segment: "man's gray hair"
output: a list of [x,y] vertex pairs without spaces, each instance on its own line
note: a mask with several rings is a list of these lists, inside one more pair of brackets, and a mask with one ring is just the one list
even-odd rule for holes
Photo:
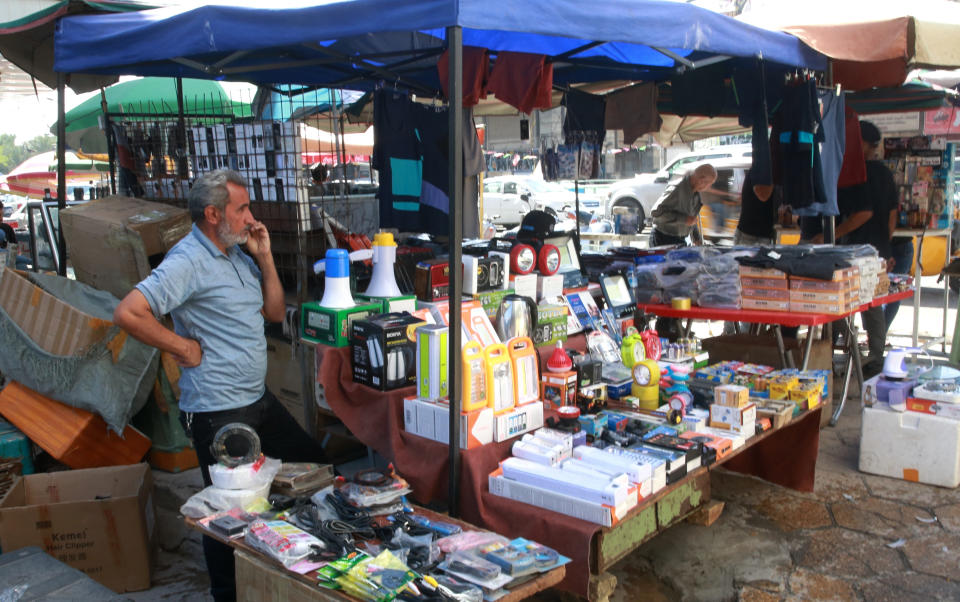
[[199,222],[204,219],[204,208],[210,204],[222,212],[225,208],[229,198],[229,191],[226,183],[233,183],[246,189],[247,181],[236,171],[228,169],[222,169],[205,173],[196,179],[188,194],[188,206],[193,222]]

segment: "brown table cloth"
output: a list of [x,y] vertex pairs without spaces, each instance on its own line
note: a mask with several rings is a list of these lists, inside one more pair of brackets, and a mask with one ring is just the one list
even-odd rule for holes
[[[330,348],[318,345],[317,352],[323,354],[318,376],[330,408],[359,440],[393,463],[414,489],[413,498],[421,504],[446,500],[448,491],[449,453],[447,445],[406,433],[403,429],[403,398],[415,394],[414,386],[384,393],[352,382],[349,348]],[[540,542],[571,558],[565,578],[557,587],[585,596],[589,580],[592,540],[601,527],[595,524],[490,494],[488,490],[488,476],[509,453],[513,440],[462,451],[459,490],[459,513],[464,520],[511,537],[521,536]],[[727,461],[724,468],[755,475],[783,486],[812,492],[819,437],[819,409],[785,427],[779,432]],[[583,350],[584,338],[573,337],[565,347]],[[539,350],[542,366],[552,349],[545,347]]]

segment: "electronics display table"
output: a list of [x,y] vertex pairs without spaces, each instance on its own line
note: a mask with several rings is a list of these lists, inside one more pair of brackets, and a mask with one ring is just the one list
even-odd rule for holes
[[[318,587],[315,579],[288,570],[280,563],[245,543],[242,538],[228,538],[205,528],[195,519],[184,518],[187,526],[234,548],[236,560],[236,578],[238,599],[255,600],[273,599],[294,602],[301,600],[334,600],[351,601],[357,599],[341,592]],[[499,599],[509,602],[517,602],[556,585],[562,581],[566,571],[565,566],[560,566],[525,582],[510,590],[508,595]],[[478,530],[478,528],[465,522],[415,506],[416,512],[434,520],[456,523],[466,530]],[[267,591],[270,596],[263,596]]]
[[[780,311],[767,311],[697,307],[683,310],[660,304],[637,304],[641,311],[662,317],[686,319],[688,331],[691,320],[743,322],[772,325],[783,367],[792,365],[791,359],[786,353],[781,327],[815,326],[838,321],[844,326],[848,353],[846,360],[844,383],[839,403],[833,413],[830,424],[835,426],[848,395],[851,376],[855,375],[861,391],[863,384],[863,377],[859,351],[857,347],[857,330],[853,322],[853,316],[870,308],[906,299],[914,295],[914,291],[910,289],[876,298],[844,314],[821,314]],[[801,370],[807,370],[813,339],[812,328],[808,331],[804,349]]]
[[[587,597],[592,582],[615,562],[649,539],[709,501],[709,469],[701,469],[644,501],[617,525],[610,529],[488,493],[488,476],[510,452],[513,440],[461,451],[459,516],[470,522],[511,537],[522,536],[539,542],[572,559],[558,588]],[[448,491],[449,457],[447,445],[406,433],[403,429],[403,397],[416,394],[413,387],[387,392],[378,391],[352,382],[349,349],[318,347],[317,378],[329,406],[356,437],[390,461],[415,490],[411,496],[420,503],[445,500]],[[812,491],[818,450],[820,409],[797,416],[790,424],[755,438],[721,462],[725,468],[754,475],[775,483],[803,491]],[[567,340],[565,348],[584,350],[584,337],[576,336]],[[542,354],[551,350],[545,347],[540,349]]]

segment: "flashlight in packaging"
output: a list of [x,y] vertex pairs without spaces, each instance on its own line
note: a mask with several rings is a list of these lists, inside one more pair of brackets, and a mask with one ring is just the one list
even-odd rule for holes
[[462,348],[461,354],[462,360],[462,376],[463,380],[462,395],[462,412],[468,412],[487,407],[486,364],[482,347],[476,341],[469,341]]
[[498,343],[487,346],[484,352],[486,363],[487,391],[487,406],[493,409],[495,414],[505,412],[515,407],[514,386],[511,363],[508,351],[504,344]]
[[538,400],[539,388],[538,357],[532,340],[528,337],[517,337],[510,340],[507,345],[512,367],[515,390],[516,405],[523,405]]
[[425,325],[416,328],[417,354],[417,394],[420,399],[428,401],[438,401],[448,396],[448,327],[440,325]]

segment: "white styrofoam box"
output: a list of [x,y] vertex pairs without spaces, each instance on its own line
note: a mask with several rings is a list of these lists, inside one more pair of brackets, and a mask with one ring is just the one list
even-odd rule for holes
[[916,412],[897,412],[885,406],[864,407],[861,430],[859,469],[864,472],[946,487],[957,487],[960,483],[960,421],[948,418]]

